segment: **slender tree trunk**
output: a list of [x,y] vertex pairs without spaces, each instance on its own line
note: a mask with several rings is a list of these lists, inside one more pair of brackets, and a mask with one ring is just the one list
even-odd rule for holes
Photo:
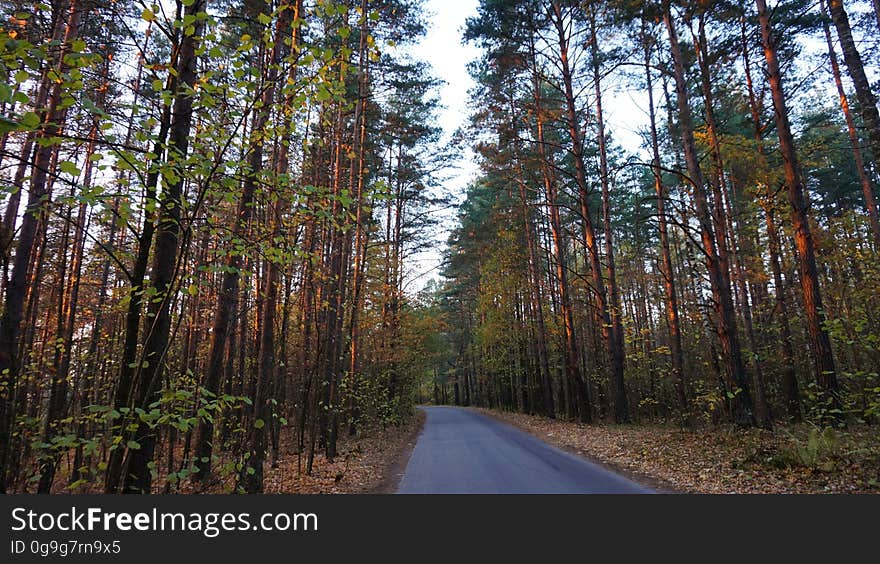
[[[880,217],[874,192],[864,161],[854,118],[852,114],[842,80],[840,68],[834,47],[828,23],[825,19],[826,9],[824,0],[820,0],[820,6],[823,13],[823,29],[826,41],[832,73],[837,90],[842,111],[847,127],[847,131],[858,175],[868,212],[873,235],[875,248],[880,252]],[[875,0],[875,9],[880,1]],[[878,158],[877,152],[874,159]]]
[[[242,193],[237,208],[233,233],[236,238],[244,237],[250,224],[256,191],[262,166],[265,131],[269,117],[269,111],[274,100],[277,71],[283,45],[283,34],[299,13],[291,13],[292,7],[286,5],[277,22],[276,39],[266,64],[267,77],[262,93],[260,106],[255,115],[251,129],[248,158],[249,173],[244,178]],[[232,252],[227,259],[213,323],[212,338],[205,375],[204,387],[210,399],[218,393],[223,369],[223,359],[230,330],[230,320],[234,298],[238,291],[242,256],[237,252]],[[195,475],[200,480],[210,475],[212,462],[214,427],[212,419],[202,418],[199,423],[195,452],[199,470]],[[297,35],[294,31],[293,40],[295,46]],[[282,143],[281,148],[286,151],[286,145]]]
[[827,0],[832,20],[835,25],[846,65],[853,83],[859,104],[859,110],[868,138],[875,164],[880,163],[880,113],[878,113],[877,100],[865,71],[861,57],[854,40],[848,16],[843,4],[843,0]]
[[[584,241],[591,269],[592,283],[601,321],[601,329],[606,351],[609,357],[610,379],[615,392],[615,414],[618,415],[617,408],[625,407],[625,401],[620,404],[617,392],[618,388],[622,389],[622,365],[618,361],[623,359],[617,354],[616,336],[613,326],[607,296],[605,282],[602,276],[602,266],[595,231],[589,206],[589,194],[583,145],[579,130],[576,103],[573,87],[573,76],[569,58],[569,39],[565,19],[560,3],[554,0],[553,5],[554,18],[553,24],[556,28],[563,85],[568,132],[571,143],[571,152],[575,167],[575,177],[579,192],[579,199]],[[580,409],[588,409],[586,384],[581,380],[576,382],[575,397]]]
[[[260,353],[257,370],[256,390],[253,399],[254,419],[248,437],[249,455],[239,479],[239,486],[247,493],[258,493],[263,491],[266,430],[271,415],[268,403],[272,384],[275,380],[276,368],[275,331],[280,279],[280,266],[276,259],[266,259],[263,287],[262,322],[260,334]],[[299,17],[301,0],[297,0],[293,5],[287,4],[277,22],[275,33],[275,40],[268,67],[267,82],[263,100],[264,116],[268,117],[268,110],[275,99],[275,83],[286,32]],[[269,211],[270,245],[280,244],[283,216],[284,193],[272,194],[273,203]],[[265,140],[260,137],[254,147],[251,169],[256,183],[256,176],[262,168],[262,146]],[[287,172],[287,145],[282,143],[280,151],[276,152],[274,171],[281,177]],[[293,28],[291,47],[297,49],[299,28],[297,23]],[[295,81],[295,73],[289,77]]]
[[522,210],[522,218],[528,256],[528,278],[530,286],[529,296],[531,308],[534,314],[537,326],[535,333],[535,337],[538,360],[539,381],[542,404],[541,408],[544,415],[550,418],[555,418],[554,405],[550,380],[551,376],[548,356],[545,319],[543,309],[543,295],[536,248],[534,226],[526,191],[526,185],[524,177],[525,172],[520,164],[520,174],[518,179],[520,202]]
[[[764,212],[768,238],[768,249],[771,269],[774,278],[775,296],[774,314],[778,320],[780,335],[780,352],[782,356],[782,387],[788,419],[796,422],[801,418],[798,384],[794,361],[794,355],[789,322],[789,315],[786,300],[779,257],[780,247],[779,236],[773,214],[773,204],[769,195],[760,199],[760,204]],[[765,152],[763,135],[764,127],[762,121],[762,103],[756,95],[752,78],[750,53],[745,21],[742,21],[742,42],[744,66],[751,115],[754,127],[754,135],[759,156],[764,160]]]
[[[156,230],[156,218],[153,212],[144,211],[142,231],[137,238],[137,251],[129,279],[128,303],[124,326],[124,337],[119,370],[119,376],[113,400],[114,409],[129,408],[131,404],[140,331],[140,324],[145,295],[145,282],[151,249]],[[145,180],[143,205],[146,211],[157,204],[157,191],[160,174],[159,158],[164,152],[164,148],[170,129],[172,117],[171,105],[164,105],[152,153],[156,156],[150,167]],[[117,493],[122,477],[125,449],[118,445],[111,453],[107,466],[104,489],[106,493]],[[177,88],[178,78],[170,72],[165,87],[168,91],[173,91]],[[126,436],[126,426],[134,423],[133,417],[123,417],[118,435]],[[175,67],[179,59],[179,50],[174,50],[172,54],[171,64]]]
[[668,31],[679,110],[679,123],[689,178],[700,226],[705,260],[709,275],[714,302],[717,332],[725,363],[725,370],[732,393],[733,414],[736,425],[751,426],[755,424],[749,383],[743,364],[730,287],[726,283],[718,253],[712,219],[694,138],[693,123],[684,71],[683,57],[671,11],[669,0],[664,2],[664,21]]
[[666,311],[670,337],[670,352],[674,383],[676,394],[683,419],[687,418],[688,410],[687,387],[683,364],[683,353],[678,301],[670,248],[666,211],[666,189],[662,181],[661,164],[653,90],[653,79],[651,69],[651,50],[646,33],[643,28],[645,67],[653,165],[654,186],[657,199],[658,228],[660,240],[661,262],[660,267],[666,299]]
[[[193,34],[182,34],[177,70],[179,88],[175,97],[169,134],[170,148],[167,156],[169,163],[177,169],[177,178],[165,184],[160,201],[161,210],[156,231],[155,251],[150,283],[158,292],[148,308],[152,323],[145,337],[141,361],[136,369],[133,408],[145,409],[153,402],[158,391],[171,328],[171,303],[174,291],[180,241],[180,225],[184,183],[186,175],[183,169],[188,150],[193,113],[193,98],[187,91],[192,89],[196,80],[196,52],[204,21],[197,18]],[[134,442],[128,442],[133,448],[127,448],[127,470],[122,488],[125,493],[149,493],[151,482],[149,464],[152,460],[156,441],[155,431],[141,423],[134,434]],[[195,0],[184,10],[184,16],[195,16],[207,8],[207,0]]]
[[600,167],[600,180],[602,197],[604,238],[606,259],[608,294],[608,304],[606,305],[612,325],[610,329],[615,337],[610,341],[611,351],[612,381],[615,423],[629,422],[629,416],[624,377],[625,357],[623,328],[621,318],[620,298],[617,282],[613,235],[611,220],[610,186],[602,100],[601,77],[601,63],[593,7],[588,8],[591,36],[590,42],[595,98],[597,133]]
[[[4,308],[0,322],[0,493],[6,493],[6,472],[15,414],[14,395],[21,360],[18,355],[27,286],[27,273],[36,247],[40,242],[37,237],[42,211],[50,199],[48,175],[52,173],[53,155],[57,154],[57,148],[51,144],[38,142],[35,154],[27,205],[20,229],[11,278],[7,284]],[[43,121],[37,135],[38,140],[48,140],[59,133],[66,111],[60,107],[62,95],[62,83],[58,80],[52,87]],[[64,57],[73,39],[78,35],[80,18],[82,10],[75,0],[71,0],[68,6],[67,23],[58,63],[61,73],[65,70]]]
[[349,436],[356,435],[358,414],[357,403],[357,394],[359,385],[360,325],[359,316],[361,305],[361,297],[366,261],[366,250],[368,239],[365,227],[364,190],[366,171],[365,153],[366,131],[366,112],[369,95],[369,61],[367,54],[369,28],[368,23],[368,0],[361,0],[360,31],[358,54],[358,74],[357,102],[353,121],[352,136],[353,145],[352,152],[355,156],[351,163],[349,185],[355,187],[355,226],[350,305],[351,309],[348,336],[349,343],[347,373],[351,388],[349,399]]
[[[541,79],[536,64],[536,51],[533,39],[530,43],[530,56],[533,80],[532,89],[533,101],[535,106],[537,143],[540,157],[540,165],[553,248],[555,275],[559,297],[558,302],[558,310],[562,319],[563,339],[563,354],[566,377],[563,382],[563,391],[567,392],[571,388],[579,390],[585,396],[578,414],[582,422],[592,422],[592,411],[581,371],[579,343],[576,333],[572,310],[565,237],[561,223],[557,185],[553,165],[551,161],[552,155],[548,153],[545,137],[545,119],[542,104]],[[564,403],[566,415],[570,415],[570,403],[566,392]]]
[[[756,0],[765,55],[768,67],[768,78],[774,103],[776,121],[789,200],[792,210],[791,220],[798,252],[799,269],[808,334],[814,359],[815,376],[820,386],[827,395],[830,420],[838,420],[840,405],[837,377],[830,338],[824,325],[825,317],[816,264],[814,246],[807,213],[807,208],[794,141],[789,121],[775,41],[770,24],[770,16],[765,0]],[[832,10],[835,2],[842,11],[839,0],[832,0]],[[873,112],[876,116],[876,105]]]
[[785,400],[787,417],[794,422],[800,420],[801,416],[798,381],[797,380],[788,309],[785,289],[779,257],[780,249],[779,237],[771,204],[766,204],[764,209],[768,236],[768,249],[770,257],[770,264],[773,275],[775,291],[775,307],[773,313],[779,325],[782,359],[782,387]]
[[[729,210],[725,209],[726,195],[728,191],[727,181],[715,114],[714,101],[709,63],[708,43],[705,31],[705,14],[701,13],[698,24],[698,34],[695,38],[696,56],[699,67],[709,143],[715,169],[711,179],[718,259],[722,282],[728,288],[733,288],[731,258],[736,259],[736,245]],[[758,425],[767,429],[772,428],[772,421],[764,393],[762,374],[759,363],[755,360],[752,364],[752,384],[754,396],[755,414]],[[741,290],[739,304],[743,314],[747,336],[752,349],[751,356],[754,360],[758,354],[751,323],[751,308],[743,279],[738,277],[738,286]]]
[[[44,427],[44,442],[51,444],[52,440],[65,414],[69,385],[69,375],[73,344],[73,337],[78,305],[85,240],[89,214],[86,202],[81,202],[78,208],[74,237],[71,247],[73,254],[71,258],[69,276],[62,276],[58,279],[66,282],[59,303],[59,317],[56,341],[56,352],[53,367],[54,376],[51,387],[49,407]],[[83,190],[87,192],[92,185],[93,163],[91,157],[95,151],[98,132],[98,124],[94,123],[90,131],[89,140],[84,159]],[[41,493],[49,493],[54,479],[56,469],[60,456],[56,455],[43,464],[37,491]],[[104,102],[102,98],[97,104],[103,108]],[[105,81],[109,70],[105,67]],[[61,260],[65,264],[63,256]]]

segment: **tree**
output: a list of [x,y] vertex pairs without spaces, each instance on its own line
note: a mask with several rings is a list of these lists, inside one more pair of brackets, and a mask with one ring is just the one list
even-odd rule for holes
[[772,97],[774,104],[777,129],[785,174],[785,181],[792,212],[792,223],[798,254],[799,270],[811,350],[813,354],[816,379],[828,397],[830,411],[829,416],[836,419],[841,406],[838,394],[838,383],[830,338],[825,327],[825,317],[817,270],[814,245],[807,212],[797,155],[789,121],[782,81],[769,12],[765,0],[756,0]]

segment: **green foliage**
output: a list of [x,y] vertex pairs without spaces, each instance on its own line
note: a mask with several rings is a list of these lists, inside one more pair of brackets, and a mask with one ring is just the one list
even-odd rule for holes
[[821,471],[831,471],[834,467],[834,459],[837,454],[838,442],[835,429],[829,428],[811,427],[805,440],[790,434],[788,445],[780,449],[780,459],[789,465],[798,466]]

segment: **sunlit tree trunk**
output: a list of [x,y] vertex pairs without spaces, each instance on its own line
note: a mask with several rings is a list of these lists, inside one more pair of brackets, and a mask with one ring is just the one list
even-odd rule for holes
[[755,424],[748,379],[743,364],[730,287],[725,282],[715,237],[705,186],[694,139],[694,131],[687,86],[685,79],[683,58],[669,1],[664,3],[664,21],[668,31],[679,114],[679,121],[686,164],[700,228],[704,254],[714,300],[715,321],[729,386],[734,388],[732,401],[734,421],[741,426],[751,426]]
[[[622,385],[622,365],[618,364],[616,337],[611,318],[600,255],[589,203],[589,193],[583,145],[580,134],[573,83],[573,77],[569,55],[569,40],[566,18],[558,1],[552,2],[553,20],[558,42],[558,52],[563,84],[563,92],[567,121],[566,125],[571,143],[571,152],[574,162],[584,240],[590,266],[593,288],[601,322],[601,330],[606,351],[609,357],[610,373],[612,384],[616,390],[618,385]],[[581,410],[585,411],[589,409],[585,382],[581,379],[575,383],[575,398]]]
[[[775,41],[770,24],[770,16],[765,0],[756,0],[767,67],[768,77],[775,108],[775,117],[791,211],[791,218],[798,255],[800,279],[803,296],[803,304],[814,362],[816,380],[827,395],[829,412],[825,416],[839,420],[840,403],[836,369],[829,336],[825,326],[825,313],[820,289],[813,242],[797,155],[789,121]],[[832,0],[832,4],[840,5],[839,0]],[[876,105],[873,112],[876,116]]]
[[[842,80],[840,67],[834,47],[828,23],[825,19],[826,15],[826,8],[824,0],[820,0],[820,6],[823,13],[823,29],[825,36],[831,68],[839,98],[841,109],[845,119],[849,139],[859,179],[862,189],[873,235],[875,248],[880,252],[880,217],[872,184],[867,171],[864,160],[854,118],[852,114]],[[879,0],[875,0],[874,5],[877,9]],[[875,162],[878,157],[875,152]]]

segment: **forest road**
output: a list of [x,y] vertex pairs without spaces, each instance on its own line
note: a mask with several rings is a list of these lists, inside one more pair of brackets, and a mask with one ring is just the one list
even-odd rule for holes
[[476,494],[524,494],[655,493],[649,489],[598,465],[549,445],[537,438],[506,424],[471,410],[449,407],[425,407],[427,418],[398,487],[398,493],[417,494],[471,493]]

